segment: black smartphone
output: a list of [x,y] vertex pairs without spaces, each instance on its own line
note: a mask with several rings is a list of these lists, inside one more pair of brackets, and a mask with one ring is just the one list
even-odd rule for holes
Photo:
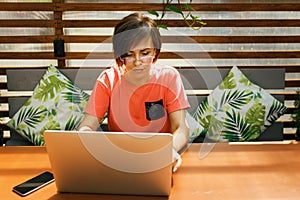
[[47,171],[46,171],[18,185],[14,187],[13,186],[13,191],[22,196],[25,196],[33,192],[50,183],[54,181],[54,177],[52,173]]

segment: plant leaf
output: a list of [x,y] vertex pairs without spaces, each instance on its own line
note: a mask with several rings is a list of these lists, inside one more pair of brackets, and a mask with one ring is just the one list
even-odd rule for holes
[[250,91],[246,90],[242,90],[242,91],[237,90],[231,91],[233,90],[229,90],[224,92],[221,98],[220,104],[220,108],[224,107],[227,104],[236,109],[241,109],[241,107],[249,103],[249,102],[252,98],[253,93]]
[[38,146],[43,146],[45,145],[44,138],[42,134],[36,134],[36,133],[32,131],[27,127],[27,130],[25,130],[25,129],[21,131],[23,135],[25,135],[27,139],[33,143],[34,144]]
[[236,82],[234,78],[234,74],[233,72],[229,72],[229,74],[227,75],[219,86],[219,89],[223,90],[224,89],[232,89],[236,87]]
[[266,108],[263,104],[259,103],[255,103],[257,104],[252,105],[246,113],[245,118],[248,123],[249,121],[249,123],[259,127],[264,125],[264,118],[266,110]]
[[226,117],[224,122],[224,126],[226,129],[222,132],[222,136],[228,139],[228,141],[247,141],[255,139],[261,134],[260,129],[253,127],[245,120],[241,117],[239,112],[235,112],[232,109],[232,113],[228,112],[226,112],[227,117]]
[[148,10],[148,13],[156,16],[157,17],[159,17],[159,15],[157,11],[153,10]]
[[77,128],[81,121],[82,117],[77,117],[72,115],[67,122],[65,126],[65,130],[75,130],[73,129]]
[[[23,107],[20,111],[20,113],[17,118],[16,121],[17,126],[24,123],[25,124],[29,127],[35,128],[36,124],[40,123],[41,119],[42,119],[46,116],[48,112],[46,108],[43,106],[41,106],[37,108],[31,107]],[[20,129],[22,129],[21,127]]]
[[198,18],[198,17],[191,14],[190,16],[192,20],[196,21]]
[[184,7],[185,10],[188,11],[192,11],[193,9],[191,5],[187,4],[185,4]]
[[239,82],[245,86],[252,86],[253,84],[247,77],[242,74],[241,75]]
[[157,26],[158,28],[162,28],[168,30],[168,27],[166,25],[162,24],[158,24]]
[[60,127],[60,123],[56,121],[51,121],[47,122],[47,123],[41,130],[41,134],[46,130],[58,130],[62,129]]
[[286,107],[280,102],[276,100],[273,101],[266,118],[267,120],[270,124],[270,125],[280,116],[286,112]]
[[205,115],[203,114],[207,112],[209,108],[208,100],[206,97],[206,100],[205,98],[197,108],[193,115],[192,114],[193,118],[195,118],[197,120],[201,118],[203,117],[201,116]]
[[60,92],[65,86],[65,85],[61,80],[57,78],[55,74],[45,78],[41,79],[40,83],[36,92],[34,96],[35,99],[42,102],[45,102],[56,97],[56,94]]
[[175,6],[171,5],[166,5],[166,9],[167,9],[174,12],[182,15],[183,14],[181,10]]

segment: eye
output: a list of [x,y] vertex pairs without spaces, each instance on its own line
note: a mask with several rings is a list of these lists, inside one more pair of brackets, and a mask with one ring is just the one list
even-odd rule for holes
[[133,54],[131,53],[127,53],[122,56],[124,58],[128,58],[133,57]]
[[146,56],[150,54],[150,51],[145,51],[141,53],[143,54],[141,55]]
[[126,52],[125,57],[130,57],[134,55],[131,53],[127,53]]

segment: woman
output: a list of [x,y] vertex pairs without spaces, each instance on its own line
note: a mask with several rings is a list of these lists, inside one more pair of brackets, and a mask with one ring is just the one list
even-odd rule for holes
[[121,20],[115,27],[113,38],[113,44],[114,54],[117,66],[106,70],[99,76],[85,110],[86,114],[79,128],[80,131],[89,130],[97,130],[99,124],[108,112],[108,126],[110,131],[143,132],[167,132],[173,134],[173,146],[176,153],[187,144],[189,132],[186,122],[186,109],[190,107],[188,102],[179,73],[175,68],[167,66],[159,66],[155,64],[160,53],[161,45],[161,38],[155,21],[138,13],[133,13]]

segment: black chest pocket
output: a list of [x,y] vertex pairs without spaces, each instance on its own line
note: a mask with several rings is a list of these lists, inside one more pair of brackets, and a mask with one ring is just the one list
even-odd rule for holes
[[146,119],[150,121],[159,119],[165,116],[165,111],[163,105],[163,99],[160,99],[160,100],[153,102],[145,102],[146,112]]

